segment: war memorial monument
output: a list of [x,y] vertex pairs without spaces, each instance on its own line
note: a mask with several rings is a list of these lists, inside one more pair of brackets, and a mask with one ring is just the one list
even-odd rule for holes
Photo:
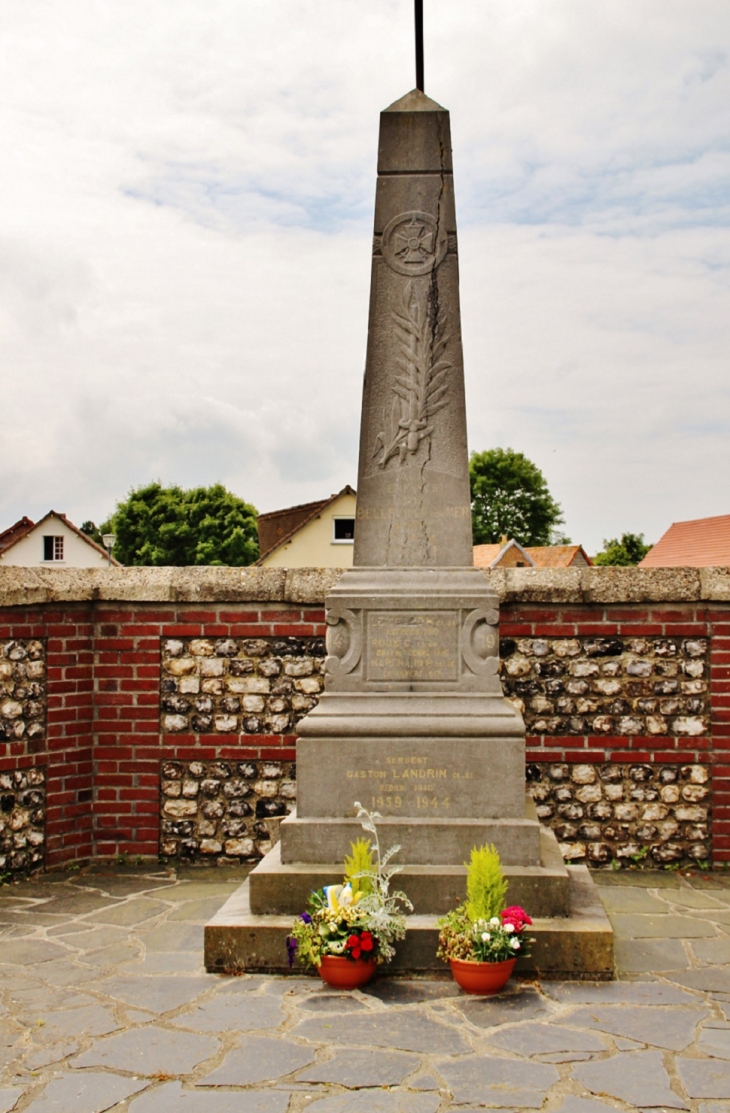
[[344,573],[326,599],[327,647],[325,690],[319,703],[299,725],[296,813],[281,822],[281,839],[206,928],[206,969],[287,970],[285,937],[312,889],[340,879],[342,859],[361,832],[354,801],[383,815],[379,825],[383,846],[400,845],[398,883],[414,903],[408,933],[388,971],[422,973],[447,968],[436,957],[436,919],[463,899],[467,858],[473,845],[495,844],[509,880],[509,902],[524,905],[536,920],[532,960],[521,960],[524,968],[555,975],[611,977],[613,964],[611,929],[586,867],[565,867],[554,834],[540,825],[525,791],[525,728],[521,716],[503,695],[499,677],[499,604],[483,573],[473,567],[470,496],[459,298],[458,258],[449,113],[423,93],[418,87],[381,113],[367,353],[361,423],[354,567]]

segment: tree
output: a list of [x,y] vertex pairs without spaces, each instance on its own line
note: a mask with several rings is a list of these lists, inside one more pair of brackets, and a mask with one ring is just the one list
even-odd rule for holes
[[89,520],[83,522],[80,528],[81,532],[88,536],[99,545],[103,546],[102,533],[93,521]]
[[596,555],[593,561],[594,565],[603,566],[628,566],[637,565],[651,549],[653,545],[644,543],[644,534],[622,533],[620,540],[614,538],[609,540],[603,539],[604,550]]
[[551,496],[545,479],[539,468],[522,454],[511,449],[496,448],[479,453],[472,453],[469,466],[471,490],[473,535],[475,544],[498,543],[505,534],[523,545],[534,546],[568,542],[567,538],[555,536],[556,529],[563,521],[561,507]]
[[122,563],[128,565],[218,565],[239,566],[251,564],[259,555],[256,522],[256,509],[228,491],[220,484],[185,491],[178,486],[163,487],[157,482],[131,490],[126,499],[118,504],[112,516],[101,528],[101,532],[113,532],[117,536],[113,554]]

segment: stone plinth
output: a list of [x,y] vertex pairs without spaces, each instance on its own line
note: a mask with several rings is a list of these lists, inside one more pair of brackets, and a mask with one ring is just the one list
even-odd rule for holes
[[[448,854],[448,861],[437,859],[428,841],[434,830],[426,828],[409,828],[399,822],[380,821],[379,828],[384,845],[399,845],[401,849],[394,861],[408,862],[397,875],[395,884],[408,895],[417,914],[442,915],[462,901],[465,895],[466,863],[472,846],[493,842],[501,848],[505,875],[509,884],[509,902],[522,905],[538,916],[567,916],[570,912],[568,874],[553,832],[543,828],[538,829],[539,847],[535,865],[519,861],[520,845],[505,846],[498,822],[454,821],[435,843],[439,852]],[[293,917],[304,907],[311,891],[332,882],[334,852],[328,834],[339,837],[339,832],[317,831],[317,838],[305,839],[308,832],[305,825],[301,835],[302,858],[294,862],[282,862],[282,847],[279,843],[252,872],[249,879],[251,911],[259,915],[289,912]],[[359,824],[353,822],[350,834],[353,841],[361,835]],[[309,860],[317,848],[325,861],[319,862]],[[286,877],[286,886],[281,883],[281,876]]]
[[[519,958],[517,974],[555,978],[611,979],[613,975],[613,933],[596,888],[585,866],[567,867],[567,878],[571,915],[536,917],[529,934],[535,938],[530,957]],[[205,968],[211,972],[249,972],[290,973],[286,958],[285,940],[291,929],[292,917],[288,914],[255,915],[250,909],[250,878],[227,902],[205,928]],[[414,974],[429,975],[448,974],[448,966],[436,957],[438,933],[435,914],[410,916],[406,940],[396,945],[397,955],[387,971],[395,976]]]
[[493,840],[509,864],[539,865],[539,826],[534,816],[526,818],[524,788],[524,728],[521,717],[503,698],[498,676],[498,611],[494,597],[476,569],[354,569],[344,575],[327,598],[326,690],[319,704],[300,724],[297,816],[282,824],[282,863],[341,861],[357,834],[356,801],[383,816],[384,844],[400,843],[404,862],[461,865],[473,845]]
[[[356,800],[385,816],[420,821],[471,818],[524,819],[524,729],[521,717],[503,698],[497,668],[499,610],[480,573],[472,569],[426,570],[422,569],[384,570],[354,569],[343,576],[327,599],[327,651],[324,696],[299,726],[297,806],[300,819],[354,816]],[[284,860],[292,860],[285,838]],[[531,857],[536,855],[536,832]]]

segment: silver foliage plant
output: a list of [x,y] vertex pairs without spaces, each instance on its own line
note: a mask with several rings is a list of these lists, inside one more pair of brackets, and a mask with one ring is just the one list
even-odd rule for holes
[[384,961],[390,961],[396,953],[392,943],[404,938],[406,933],[406,912],[413,912],[413,905],[402,891],[390,891],[390,879],[401,870],[401,866],[388,864],[401,846],[391,846],[382,856],[376,821],[383,817],[377,812],[369,812],[360,802],[356,800],[357,816],[363,828],[372,838],[372,849],[374,857],[374,870],[363,871],[354,876],[365,877],[371,882],[373,891],[360,899],[360,910],[367,913],[369,929],[377,936]]

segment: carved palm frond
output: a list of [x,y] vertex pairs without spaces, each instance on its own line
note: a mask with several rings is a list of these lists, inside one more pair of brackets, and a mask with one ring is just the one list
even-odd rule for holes
[[399,454],[402,463],[409,452],[415,454],[421,442],[434,432],[428,423],[431,416],[448,404],[449,374],[453,364],[443,356],[449,340],[448,334],[438,335],[439,321],[430,322],[425,302],[419,304],[414,295],[412,285],[408,283],[403,293],[402,309],[392,310],[392,318],[396,327],[400,353],[396,361],[401,373],[395,376],[391,387],[394,396],[388,432],[382,431],[377,436],[373,457],[381,456],[379,462],[382,468],[394,455]]

